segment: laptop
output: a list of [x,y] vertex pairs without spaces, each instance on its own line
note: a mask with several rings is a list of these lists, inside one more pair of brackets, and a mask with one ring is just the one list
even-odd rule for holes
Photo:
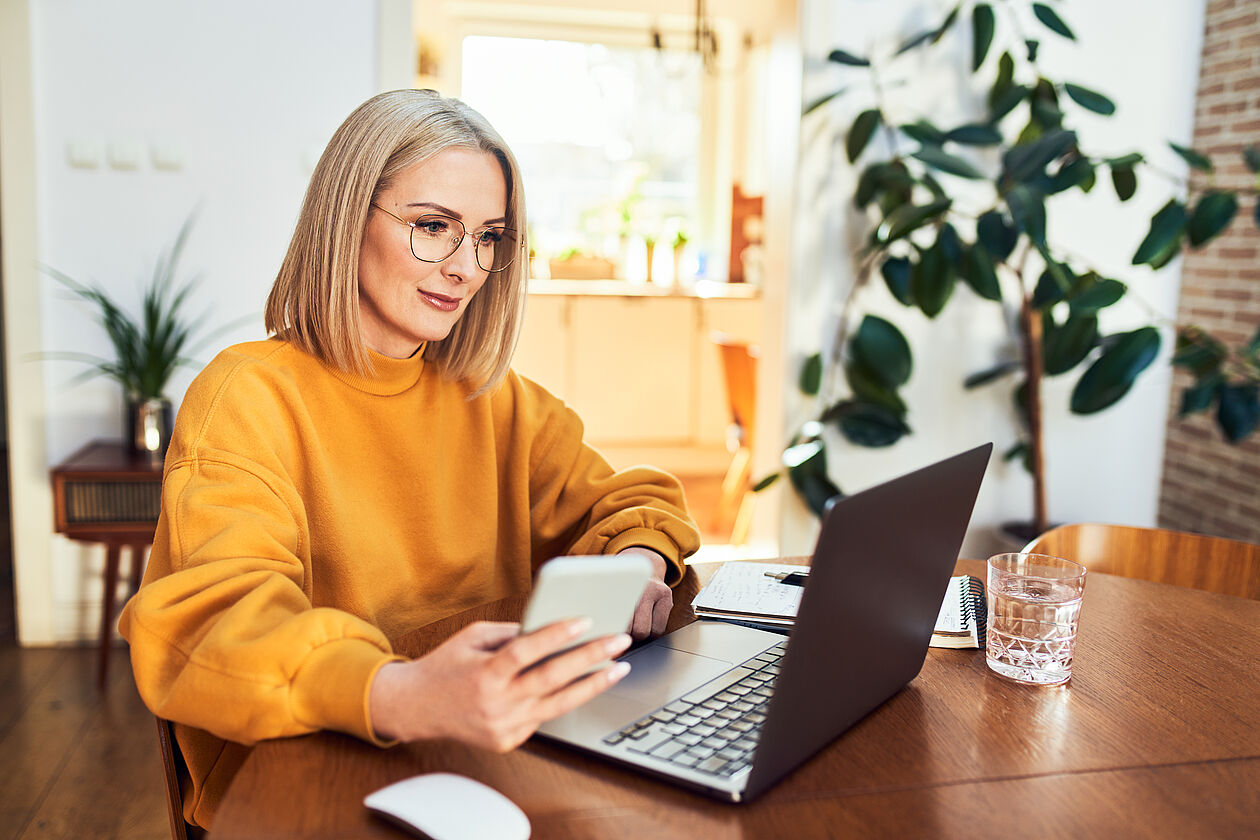
[[907,685],[920,671],[993,446],[989,443],[831,504],[826,510],[795,624],[789,636],[715,620],[699,620],[621,656],[633,669],[620,683],[570,713],[542,725],[538,737],[567,745],[717,798],[738,803],[761,794]]

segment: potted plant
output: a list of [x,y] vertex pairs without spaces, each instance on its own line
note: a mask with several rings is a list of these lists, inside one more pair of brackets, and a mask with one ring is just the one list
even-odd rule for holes
[[53,358],[76,361],[90,365],[82,377],[106,376],[117,381],[123,390],[125,405],[125,443],[137,454],[158,461],[164,457],[172,429],[172,406],[165,389],[177,367],[198,364],[185,355],[189,340],[203,322],[189,317],[186,312],[187,299],[197,282],[197,277],[181,283],[176,280],[177,265],[193,223],[191,216],[182,226],[171,249],[159,257],[151,278],[143,290],[139,317],[134,317],[100,285],[82,283],[55,269],[44,265],[44,270],[79,298],[95,309],[113,347],[114,358],[105,358],[79,353],[56,354]]
[[[1020,29],[1017,15],[1007,30],[1018,47],[986,62],[998,27],[993,3],[960,1],[938,25],[904,40],[886,60],[833,49],[829,61],[866,72],[869,103],[850,124],[842,142],[851,165],[864,158],[852,202],[865,217],[865,244],[856,252],[856,280],[846,299],[830,354],[808,358],[800,377],[803,392],[821,397],[822,411],[796,433],[782,459],[792,483],[816,513],[839,489],[828,475],[822,425],[834,423],[847,441],[862,446],[889,446],[910,432],[907,405],[899,392],[914,368],[910,344],[890,320],[861,312],[858,292],[880,278],[894,300],[934,318],[945,308],[960,280],[980,297],[1004,308],[1013,331],[1012,353],[965,379],[967,389],[1014,379],[1013,398],[1023,427],[1005,457],[1021,460],[1033,476],[1034,509],[1029,531],[1033,536],[1047,529],[1040,384],[1045,376],[1077,375],[1069,408],[1080,415],[1102,411],[1121,399],[1156,357],[1162,340],[1154,322],[1125,332],[1106,333],[1098,313],[1124,298],[1129,286],[1060,249],[1046,233],[1046,198],[1072,189],[1087,193],[1106,179],[1121,202],[1133,197],[1143,154],[1102,157],[1085,149],[1068,123],[1074,110],[1109,116],[1116,108],[1109,98],[1081,84],[1047,79],[1037,64],[1038,40]],[[880,84],[881,63],[940,42],[968,10],[971,24],[971,72],[992,71],[983,114],[964,124],[943,130],[929,120],[893,113]],[[1260,334],[1234,349],[1194,326],[1178,325],[1175,364],[1190,369],[1195,383],[1183,394],[1182,414],[1214,408],[1224,436],[1237,443],[1260,425]],[[1225,230],[1238,211],[1237,193],[1190,181],[1152,218],[1148,235],[1137,247],[1131,263],[1159,269],[1168,264],[1185,245],[1200,247]],[[1072,30],[1051,6],[1033,2],[1030,9],[1045,34],[1075,40]],[[1170,144],[1195,172],[1211,171],[1211,162],[1196,150]],[[1260,173],[1260,155],[1253,146],[1243,153],[1248,168]],[[844,89],[808,105],[806,116],[832,102]],[[759,482],[758,490],[773,482],[777,473]]]

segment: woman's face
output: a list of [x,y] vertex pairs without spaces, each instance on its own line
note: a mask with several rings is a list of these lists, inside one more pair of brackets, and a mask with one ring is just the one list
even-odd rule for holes
[[[359,308],[361,337],[370,349],[392,358],[410,358],[422,342],[445,339],[489,274],[476,263],[473,233],[486,227],[506,224],[506,183],[498,161],[487,152],[450,147],[428,160],[404,171],[375,201],[389,213],[370,207],[359,259]],[[412,228],[387,213],[412,222],[425,215],[442,215],[460,221],[469,233],[450,257],[437,263],[418,261],[409,249]]]

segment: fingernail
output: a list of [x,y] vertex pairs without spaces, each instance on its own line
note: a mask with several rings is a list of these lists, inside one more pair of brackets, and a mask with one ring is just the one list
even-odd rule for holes
[[631,640],[629,635],[623,633],[616,636],[610,637],[606,643],[606,649],[609,654],[615,654],[626,648],[630,643]]
[[581,635],[590,629],[592,625],[592,619],[589,617],[583,617],[572,620],[567,627],[568,632],[571,637],[576,637]]
[[624,661],[617,663],[606,670],[607,678],[609,682],[617,682],[630,672],[631,667],[629,663]]

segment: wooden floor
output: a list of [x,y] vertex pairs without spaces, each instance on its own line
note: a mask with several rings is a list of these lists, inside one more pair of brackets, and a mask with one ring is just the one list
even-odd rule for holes
[[21,649],[10,639],[0,644],[0,800],[0,839],[71,838],[158,840],[171,837],[154,719],[138,698],[124,648],[116,648],[105,693],[98,692],[95,683],[96,647]]

